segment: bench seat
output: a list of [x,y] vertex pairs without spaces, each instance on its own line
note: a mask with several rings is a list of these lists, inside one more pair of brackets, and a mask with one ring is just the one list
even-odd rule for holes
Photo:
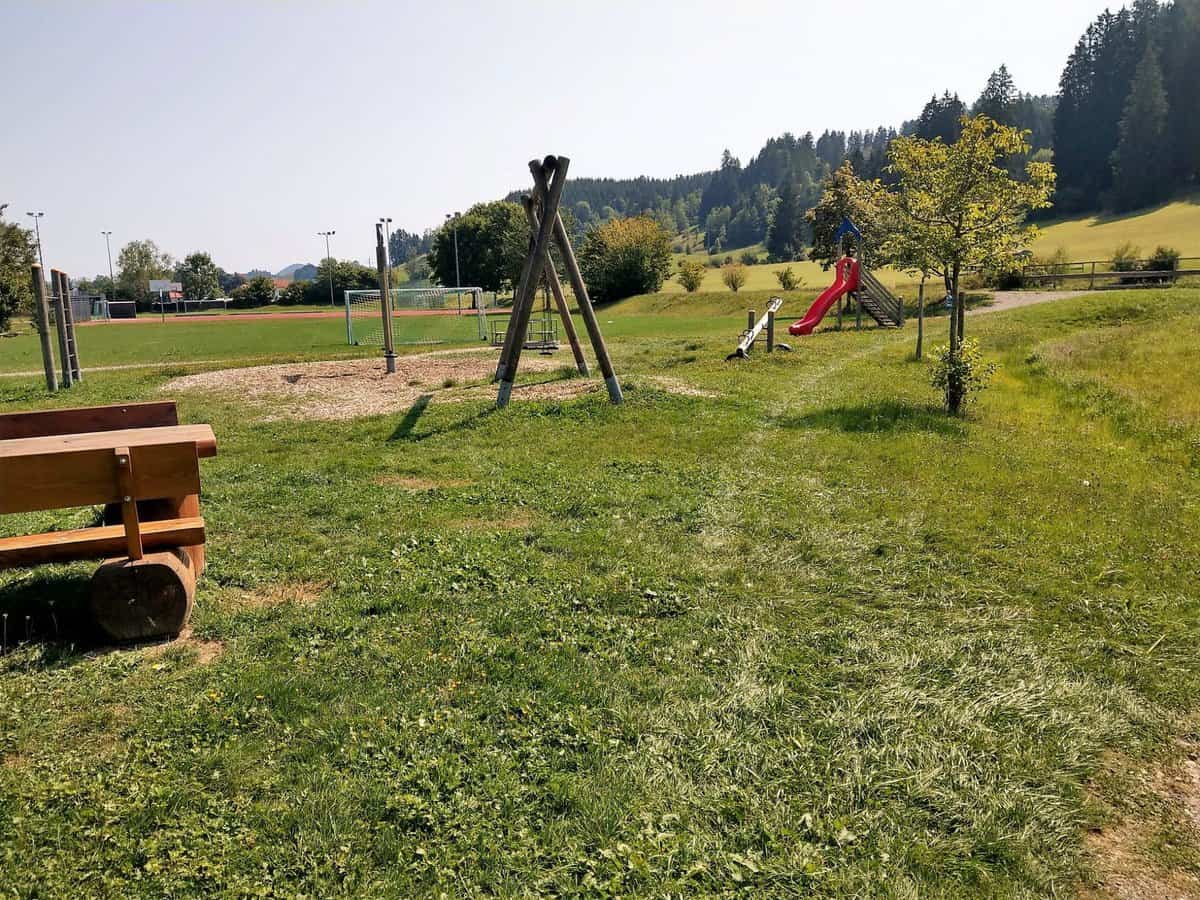
[[[66,562],[122,556],[126,553],[127,537],[124,525],[113,525],[6,538],[0,538],[0,570],[30,566],[51,562]],[[203,517],[190,517],[140,522],[140,532],[143,546],[148,551],[179,547],[187,547],[205,544],[205,525]]]

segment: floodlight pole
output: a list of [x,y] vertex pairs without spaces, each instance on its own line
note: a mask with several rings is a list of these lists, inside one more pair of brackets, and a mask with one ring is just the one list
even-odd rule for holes
[[[111,252],[110,237],[112,233],[109,229],[101,232],[105,238],[110,278],[110,289],[111,301],[115,301],[115,291],[116,289],[112,263]],[[111,319],[106,305],[105,312],[105,320]]]
[[330,231],[318,232],[318,236],[324,236],[327,249],[326,261],[328,272],[331,307],[335,306],[333,280],[333,268],[330,247],[330,236],[335,235],[336,230],[328,230]]
[[45,266],[40,235],[39,219],[46,214],[40,211],[38,212],[27,212],[26,214],[33,218],[35,226],[35,234],[38,253],[39,263],[43,273],[45,272]]
[[454,249],[456,281],[456,288],[461,288],[461,278],[459,260],[459,253],[457,235],[457,224],[460,213],[456,211],[451,215],[447,214],[446,219],[451,221],[452,226]]

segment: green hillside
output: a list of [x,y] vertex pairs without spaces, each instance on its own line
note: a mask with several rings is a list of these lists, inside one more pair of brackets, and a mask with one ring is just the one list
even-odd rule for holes
[[1045,226],[1033,250],[1039,255],[1048,254],[1060,248],[1064,249],[1072,260],[1108,260],[1115,248],[1126,242],[1136,245],[1148,256],[1159,245],[1172,246],[1186,256],[1200,256],[1200,193],[1150,210],[1120,216],[1098,215],[1052,223]]

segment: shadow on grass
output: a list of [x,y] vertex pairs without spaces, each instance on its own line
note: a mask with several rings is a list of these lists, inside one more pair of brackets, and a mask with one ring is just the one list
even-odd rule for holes
[[889,400],[879,402],[831,407],[803,414],[778,418],[776,424],[788,428],[839,431],[847,433],[880,434],[903,432],[920,432],[950,436],[961,436],[964,432],[963,422],[950,416],[941,408],[931,404],[920,405]]
[[417,399],[406,413],[389,439],[391,441],[404,439],[410,435],[427,408],[432,398],[432,394],[423,394]]
[[104,646],[104,639],[95,625],[88,607],[89,578],[73,572],[46,572],[0,587],[0,651],[9,653],[21,645],[40,645],[42,666],[50,666],[68,663],[82,652]]
[[435,436],[466,430],[474,427],[495,412],[495,406],[490,406],[442,426],[419,432],[416,431],[416,426],[429,401],[428,397],[422,397],[415,402],[388,439],[388,443],[397,442],[419,442]]

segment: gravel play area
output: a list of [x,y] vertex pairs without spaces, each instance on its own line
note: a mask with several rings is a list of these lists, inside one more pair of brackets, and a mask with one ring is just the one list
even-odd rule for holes
[[[495,389],[489,383],[495,372],[497,356],[493,351],[442,351],[397,357],[395,375],[387,375],[382,359],[368,359],[286,364],[219,370],[174,378],[163,387],[164,392],[198,391],[229,395],[264,407],[264,421],[287,419],[338,420],[403,411],[424,395],[439,402],[454,402],[494,395]],[[569,356],[543,357],[533,352],[522,355],[519,378],[513,392],[513,400],[571,398],[604,387],[599,380],[567,377]]]

